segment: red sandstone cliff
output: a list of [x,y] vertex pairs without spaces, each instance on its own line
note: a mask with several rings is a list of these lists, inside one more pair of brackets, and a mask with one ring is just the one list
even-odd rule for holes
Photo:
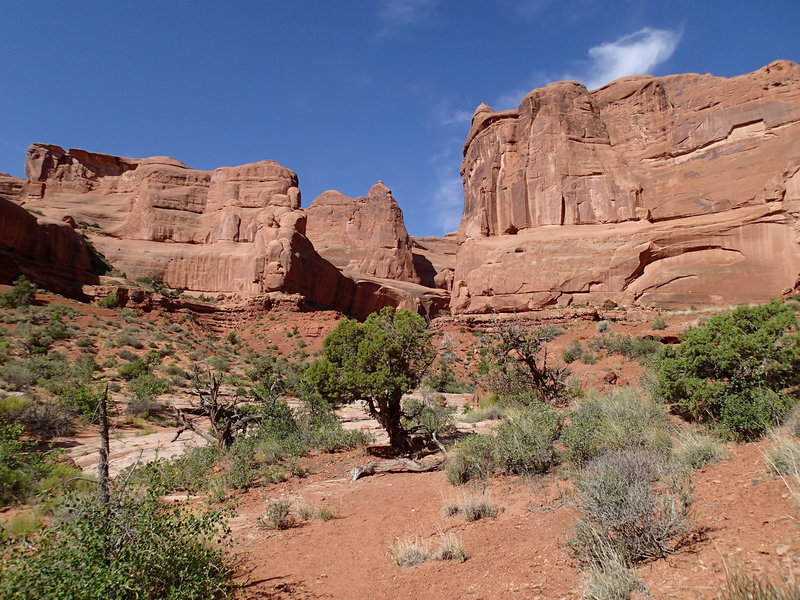
[[781,60],[748,75],[728,79],[706,75],[645,76],[625,77],[592,92],[576,82],[559,82],[527,94],[517,110],[495,113],[484,104],[477,108],[465,147],[462,168],[465,197],[452,303],[454,312],[510,311],[574,302],[596,302],[609,298],[625,303],[672,305],[730,304],[766,300],[796,286],[800,266],[797,223],[800,199],[800,66]]

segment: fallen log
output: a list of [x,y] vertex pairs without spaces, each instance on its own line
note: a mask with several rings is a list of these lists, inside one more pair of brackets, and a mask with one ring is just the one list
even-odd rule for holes
[[393,471],[428,472],[438,470],[444,462],[444,460],[423,463],[405,458],[399,458],[394,460],[384,461],[374,461],[351,468],[352,482],[363,476],[372,475],[377,473]]

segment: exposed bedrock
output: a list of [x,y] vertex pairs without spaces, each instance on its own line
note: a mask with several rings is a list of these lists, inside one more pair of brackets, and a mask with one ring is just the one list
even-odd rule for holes
[[477,108],[464,150],[462,169],[465,197],[451,308],[455,312],[507,311],[611,298],[621,302],[676,306],[760,302],[795,288],[800,270],[797,220],[800,198],[800,66],[780,60],[753,73],[729,79],[707,75],[641,76],[623,78],[592,92],[576,82],[560,82],[530,92],[515,111],[494,112],[484,104]]

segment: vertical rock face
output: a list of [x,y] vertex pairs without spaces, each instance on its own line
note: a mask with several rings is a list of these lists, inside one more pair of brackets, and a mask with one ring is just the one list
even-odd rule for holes
[[27,203],[58,219],[68,215],[85,225],[96,248],[113,264],[131,277],[152,277],[172,287],[201,291],[253,294],[276,291],[304,294],[310,301],[346,310],[353,304],[357,286],[319,256],[304,236],[306,216],[300,208],[300,195],[295,174],[272,160],[211,171],[194,170],[171,158],[128,159],[34,143],[29,149],[26,170],[29,177]]
[[367,198],[331,205],[325,219],[334,236],[321,239],[322,248],[331,251],[324,242],[347,235],[347,266],[352,270],[347,275],[320,255],[306,236],[307,213],[300,208],[300,194],[296,174],[272,160],[208,171],[191,169],[177,160],[164,157],[129,159],[35,143],[29,148],[26,169],[29,179],[21,198],[31,208],[44,212],[49,217],[81,223],[95,247],[109,262],[132,278],[150,277],[171,287],[196,291],[253,294],[273,292],[300,293],[312,304],[334,308],[360,318],[387,305],[412,309],[430,315],[447,307],[448,294],[419,286],[400,209],[385,186],[375,185]]
[[415,269],[412,253],[412,243],[404,224],[403,214],[388,188],[380,181],[369,190],[366,197],[351,198],[336,191],[327,191],[317,197],[306,211],[307,219],[306,234],[320,254],[330,262],[342,270],[379,278],[420,283],[420,278]]
[[673,305],[762,301],[795,286],[800,268],[797,221],[800,196],[800,66],[780,60],[753,73],[729,79],[704,75],[623,78],[592,92],[575,82],[561,82],[530,92],[515,111],[494,112],[484,104],[477,108],[464,150],[462,169],[465,198],[451,307],[457,312],[529,309],[551,304],[614,298],[620,301]]
[[25,275],[40,286],[71,297],[81,297],[81,285],[96,283],[99,278],[92,271],[90,253],[84,241],[68,223],[35,216],[8,198],[0,187],[0,282],[10,283],[20,275]]

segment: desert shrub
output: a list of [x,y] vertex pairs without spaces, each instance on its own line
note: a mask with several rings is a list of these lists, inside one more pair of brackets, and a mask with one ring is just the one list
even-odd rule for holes
[[751,575],[740,569],[733,569],[728,575],[726,589],[716,596],[716,600],[797,600],[800,596],[800,585],[794,579],[779,584],[762,577]]
[[162,494],[179,491],[194,493],[201,491],[206,487],[214,466],[222,454],[215,446],[190,447],[183,454],[170,459],[160,458],[142,465],[132,471],[128,468],[120,474],[120,478],[124,480],[130,479],[130,484],[152,490],[157,493]]
[[573,395],[574,391],[569,380],[569,370],[564,366],[554,367],[549,362],[548,354],[544,346],[541,330],[527,331],[518,327],[505,327],[499,331],[492,345],[483,349],[479,372],[486,372],[488,388],[503,398],[530,398],[542,403],[554,405],[563,404]]
[[157,377],[151,373],[147,373],[138,376],[128,382],[128,389],[133,394],[135,399],[139,400],[148,399],[153,399],[165,393],[169,390],[169,383],[165,380]]
[[495,402],[488,403],[482,404],[479,408],[471,410],[466,410],[462,418],[463,421],[469,423],[474,423],[486,420],[500,420],[505,418],[510,409]]
[[471,480],[483,479],[494,473],[497,467],[497,445],[494,437],[486,435],[470,435],[459,442],[451,451],[445,465],[446,476],[449,482],[454,485],[463,484]]
[[682,435],[679,439],[675,449],[675,455],[679,464],[684,466],[689,469],[699,469],[719,460],[725,456],[725,449],[722,444],[713,437],[709,435],[701,433],[690,433]]
[[433,554],[434,560],[450,560],[461,563],[465,562],[468,556],[462,541],[458,536],[451,532],[440,534],[440,541],[439,546]]
[[116,341],[117,345],[122,346],[129,346],[136,349],[141,349],[145,346],[140,339],[136,336],[134,332],[126,330],[122,332],[116,337]]
[[796,477],[800,476],[800,440],[793,438],[781,433],[777,433],[773,438],[770,446],[766,453],[766,460],[769,470],[775,474],[781,476],[791,476]]
[[[51,452],[42,452],[37,449],[36,443],[23,438],[23,426],[13,425],[0,421],[0,506],[15,503],[25,502],[37,493],[47,491],[49,487],[64,479],[74,477],[78,470],[57,463],[55,454]],[[43,486],[44,481],[47,485]]]
[[649,322],[651,329],[656,330],[663,330],[667,328],[667,321],[663,316],[659,315],[651,319]]
[[[25,401],[18,404],[15,408],[0,416],[7,422],[23,426],[25,433],[35,439],[46,440],[56,437],[62,437],[74,434],[77,426],[77,412],[58,402],[54,402],[37,399],[18,399]],[[4,399],[3,404],[10,399]],[[0,408],[0,413],[6,410]]]
[[292,513],[292,504],[290,500],[284,499],[279,499],[268,502],[265,512],[259,521],[263,526],[278,530],[282,530],[287,529],[295,525],[296,521]]
[[671,449],[672,441],[670,435],[672,427],[665,409],[660,405],[647,401],[641,401],[633,389],[620,389],[607,395],[591,397],[578,404],[569,415],[569,423],[564,427],[561,439],[565,446],[565,457],[574,464],[580,465],[608,451],[629,448],[643,448],[658,453],[666,453]]
[[636,360],[640,362],[647,362],[654,357],[663,345],[658,340],[646,337],[639,337],[625,336],[617,334],[612,335],[595,338],[589,342],[589,346],[592,350],[597,351],[604,350],[609,354],[619,354],[628,358]]
[[144,376],[152,374],[152,366],[148,361],[138,358],[124,365],[118,369],[118,373],[119,377],[127,381],[129,381]]
[[589,565],[585,575],[584,598],[588,600],[629,600],[634,592],[647,593],[647,587],[634,569],[630,568],[622,561],[613,548],[608,547],[601,549],[599,560],[593,564]]
[[224,551],[228,534],[224,522],[225,516],[221,511],[189,509],[181,504],[164,504],[154,495],[117,501],[107,508],[87,499],[76,499],[61,509],[67,516],[56,521],[36,536],[32,543],[6,548],[0,576],[0,597],[10,600],[29,600],[35,598],[102,598],[110,600],[133,600],[143,598],[167,598],[174,600],[229,597],[232,591],[230,578],[232,570],[225,557]]
[[458,380],[449,362],[443,358],[440,358],[437,369],[432,373],[425,383],[427,387],[436,392],[445,393],[464,393],[469,391],[471,386],[464,382]]
[[770,425],[780,423],[796,399],[783,391],[800,384],[800,336],[797,332],[799,323],[795,311],[777,300],[765,305],[738,308],[730,313],[717,315],[709,319],[705,325],[686,330],[681,345],[663,348],[659,356],[657,393],[660,398],[673,405],[678,413],[689,419],[719,425],[737,439],[750,439],[762,435]]
[[31,305],[34,300],[37,289],[36,285],[23,275],[14,280],[12,289],[0,296],[0,307],[10,309],[26,307]]
[[602,320],[596,323],[596,330],[600,333],[606,333],[611,331],[611,323],[606,320]]
[[227,373],[231,370],[231,363],[227,360],[221,357],[217,356],[212,356],[207,359],[208,365],[213,369],[220,372]]
[[580,360],[583,364],[590,365],[596,364],[598,359],[597,355],[593,352],[589,351],[581,352]]
[[401,421],[409,435],[422,437],[427,440],[437,440],[438,436],[452,431],[455,425],[454,416],[457,408],[447,405],[444,396],[434,398],[426,397],[421,400],[415,399],[407,399],[402,404],[403,417]]
[[488,498],[482,495],[466,495],[456,501],[445,504],[442,510],[443,515],[447,517],[451,517],[459,515],[463,518],[465,522],[473,522],[485,518],[495,518],[503,509],[503,507],[495,504]]
[[124,349],[117,353],[117,355],[120,359],[128,361],[134,361],[138,359],[138,355],[134,353],[127,349]]
[[579,358],[584,352],[584,350],[580,341],[580,340],[575,339],[566,347],[562,354],[562,358],[564,362],[568,364],[573,362]]
[[429,558],[430,554],[430,550],[427,543],[417,537],[396,538],[390,549],[390,553],[394,563],[399,566],[406,567],[411,567],[420,564]]
[[561,418],[559,412],[541,403],[530,405],[513,413],[511,417],[497,428],[496,445],[497,461],[500,467],[508,474],[529,475],[546,472],[555,462],[554,442],[558,436],[561,425]]
[[119,298],[116,292],[112,292],[112,293],[100,299],[97,303],[98,306],[102,308],[106,308],[110,309],[119,306]]
[[37,381],[37,376],[34,372],[27,368],[25,364],[18,362],[8,362],[0,367],[0,387],[7,390],[14,391],[19,391],[24,390],[34,385]]
[[690,485],[688,481],[664,470],[662,459],[646,450],[629,449],[608,452],[591,461],[578,473],[575,481],[577,505],[583,514],[576,523],[574,537],[567,543],[577,559],[584,565],[601,565],[610,548],[627,567],[642,560],[661,558],[671,551],[671,541],[689,530]]

